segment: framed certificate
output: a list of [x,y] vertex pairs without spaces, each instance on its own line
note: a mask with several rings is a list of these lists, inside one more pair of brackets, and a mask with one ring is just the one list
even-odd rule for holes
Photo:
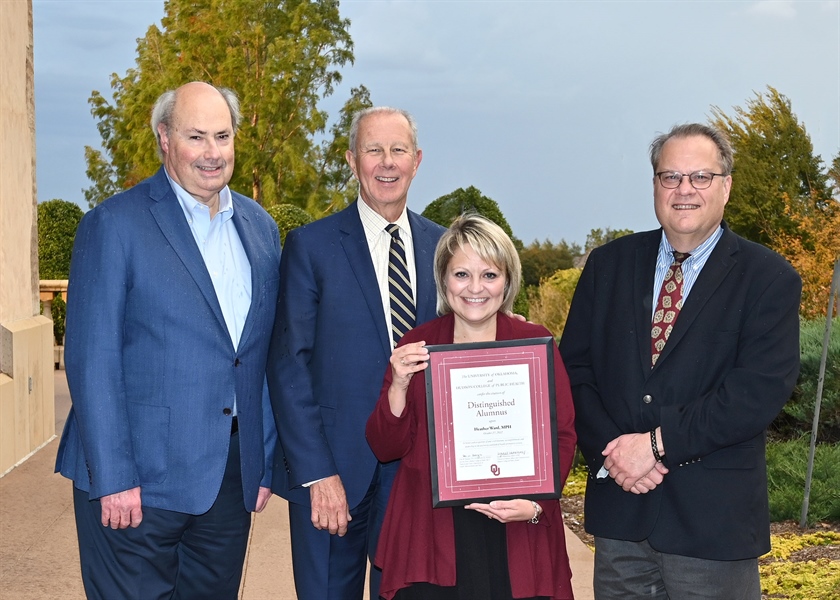
[[429,366],[426,375],[426,387],[433,507],[453,506],[499,499],[525,498],[529,499],[558,498],[561,492],[558,455],[554,373],[553,337],[517,340],[428,346]]

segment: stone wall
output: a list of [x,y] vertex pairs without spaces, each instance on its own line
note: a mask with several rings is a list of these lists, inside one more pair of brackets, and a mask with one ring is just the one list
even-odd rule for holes
[[37,245],[37,199],[35,181],[35,133],[32,0],[0,0],[0,130],[3,134],[0,138],[0,477],[55,437],[52,321],[40,314]]

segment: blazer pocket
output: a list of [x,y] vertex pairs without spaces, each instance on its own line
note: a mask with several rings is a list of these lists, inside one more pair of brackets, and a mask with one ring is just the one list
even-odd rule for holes
[[701,464],[708,469],[754,469],[757,465],[756,448],[753,446],[736,446],[722,449],[712,453],[702,459]]
[[145,484],[160,484],[166,479],[168,471],[168,460],[170,445],[170,408],[165,406],[156,406],[133,402],[128,402],[128,412],[132,436],[133,450],[141,486]]

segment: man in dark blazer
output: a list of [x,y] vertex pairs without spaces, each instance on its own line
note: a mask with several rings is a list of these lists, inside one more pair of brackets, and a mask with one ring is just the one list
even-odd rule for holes
[[[290,232],[285,240],[276,323],[269,356],[268,379],[280,439],[272,490],[289,501],[293,563],[297,596],[303,600],[362,599],[368,560],[372,561],[397,463],[379,464],[365,440],[365,424],[377,401],[394,343],[388,293],[388,258],[391,236],[384,228],[395,222],[405,246],[418,325],[436,316],[436,296],[432,265],[434,250],[443,228],[406,209],[408,189],[422,159],[414,120],[406,111],[376,106],[354,116],[346,158],[360,186],[359,200],[343,211]],[[371,569],[370,598],[378,598],[380,572]]]
[[280,242],[276,223],[253,201],[228,189],[234,161],[234,136],[241,116],[235,94],[196,81],[161,95],[152,113],[163,166],[154,176],[100,204],[83,218],[76,235],[68,291],[66,343],[66,371],[73,404],[61,440],[55,469],[74,481],[74,501],[83,579],[88,598],[237,598],[252,512],[262,510],[270,495],[271,468],[276,434],[265,382],[265,367],[278,290]]
[[[732,181],[733,152],[725,135],[702,124],[679,125],[651,144],[655,211],[662,229],[622,237],[591,252],[576,290],[560,346],[573,388],[579,446],[590,470],[585,502],[586,529],[596,537],[595,598],[669,598],[760,599],[757,557],[770,550],[764,432],[789,397],[799,372],[798,315],[801,280],[789,264],[774,252],[733,234],[722,220]],[[683,290],[667,341],[658,336],[663,312],[657,301],[662,287],[668,292]]]

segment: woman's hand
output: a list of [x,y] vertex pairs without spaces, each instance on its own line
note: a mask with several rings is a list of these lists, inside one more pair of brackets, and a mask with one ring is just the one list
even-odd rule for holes
[[[487,516],[488,518],[495,519],[503,523],[531,520],[535,515],[534,505],[530,500],[520,499],[500,501],[493,501],[488,504],[474,503],[465,506],[466,509],[475,510]],[[537,503],[539,513],[538,518],[542,513],[542,508]]]
[[425,341],[415,342],[394,349],[390,361],[392,372],[392,388],[396,387],[406,390],[414,373],[424,370],[428,366],[429,353],[425,346]]
[[428,364],[429,354],[424,341],[406,344],[395,349],[390,359],[392,379],[388,394],[389,402],[392,414],[396,416],[401,416],[406,404],[406,395],[409,384],[414,374],[427,368]]

